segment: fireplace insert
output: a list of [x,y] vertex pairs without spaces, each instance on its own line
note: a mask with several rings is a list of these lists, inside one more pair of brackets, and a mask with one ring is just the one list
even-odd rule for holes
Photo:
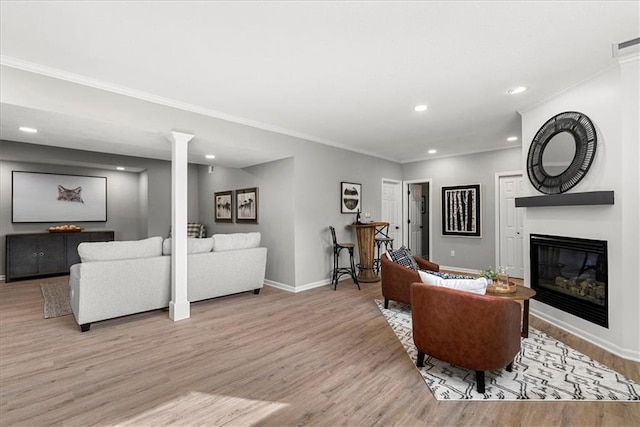
[[606,241],[584,239],[558,236],[530,234],[531,286],[537,293],[534,299],[604,327],[608,327],[608,300],[607,245]]

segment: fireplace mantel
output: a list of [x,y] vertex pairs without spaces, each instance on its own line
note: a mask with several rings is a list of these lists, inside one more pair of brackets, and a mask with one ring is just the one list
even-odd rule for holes
[[593,205],[614,205],[614,191],[594,191],[592,192],[570,193],[557,194],[515,198],[515,207],[539,207],[562,206]]

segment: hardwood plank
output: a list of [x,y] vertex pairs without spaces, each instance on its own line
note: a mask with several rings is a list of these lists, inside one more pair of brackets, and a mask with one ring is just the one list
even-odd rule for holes
[[[60,277],[0,284],[0,422],[1,426],[178,425],[466,425],[572,425],[623,426],[640,425],[639,403],[601,402],[437,402],[373,301],[381,298],[379,283],[364,283],[360,292],[348,279],[340,283],[336,292],[329,286],[294,294],[267,287],[258,295],[247,293],[192,304],[190,319],[173,323],[163,309],[93,324],[90,332],[81,333],[72,316],[44,320],[40,282],[69,279]],[[640,383],[640,364],[620,358],[532,316],[531,324],[635,381]]]

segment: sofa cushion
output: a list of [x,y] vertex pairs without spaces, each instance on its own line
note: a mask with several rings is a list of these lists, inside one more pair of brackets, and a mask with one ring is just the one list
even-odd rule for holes
[[396,263],[415,270],[419,270],[419,267],[408,248],[403,246],[399,248],[400,249],[387,251],[387,254],[392,261]]
[[146,258],[158,256],[162,256],[162,247],[163,237],[157,236],[141,240],[133,241],[88,242],[83,242],[78,245],[78,254],[82,262],[107,261],[125,259]]
[[419,270],[418,272],[422,282],[429,285],[444,287],[485,295],[488,283],[486,278],[468,279],[444,279],[437,275],[431,274],[423,270]]
[[[213,245],[213,238],[187,238],[187,254],[196,253],[203,253],[212,251]],[[162,255],[170,255],[172,247],[172,238],[168,238],[163,241],[162,250]]]
[[213,251],[216,252],[244,249],[259,247],[261,238],[261,232],[251,232],[249,233],[216,234],[212,235],[213,241]]

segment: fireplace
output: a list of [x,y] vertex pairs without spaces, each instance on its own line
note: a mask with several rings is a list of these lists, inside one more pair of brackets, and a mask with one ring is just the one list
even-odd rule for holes
[[608,327],[608,306],[607,241],[601,241],[557,236],[530,234],[531,286],[537,293],[534,299],[604,327]]

